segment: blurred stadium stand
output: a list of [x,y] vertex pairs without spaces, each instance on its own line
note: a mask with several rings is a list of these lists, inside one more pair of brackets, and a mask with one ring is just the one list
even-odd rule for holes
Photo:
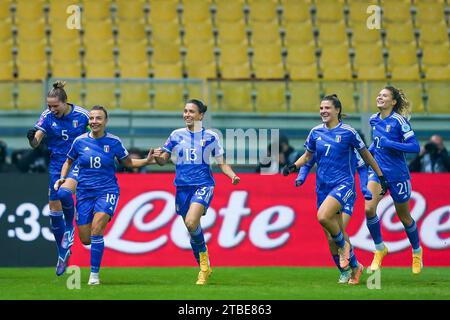
[[[180,114],[184,101],[192,97],[203,98],[210,106],[209,125],[222,129],[229,127],[280,128],[288,135],[294,146],[301,147],[308,129],[317,122],[317,110],[321,96],[336,92],[342,99],[351,124],[368,134],[367,121],[369,114],[375,111],[374,103],[377,90],[390,83],[404,89],[412,104],[415,130],[421,140],[425,140],[433,133],[440,133],[449,140],[450,100],[448,96],[450,83],[449,26],[450,8],[446,0],[177,0],[0,0],[0,136],[11,147],[26,147],[25,129],[31,126],[45,106],[45,92],[54,79],[66,79],[69,100],[88,108],[94,104],[103,104],[112,112],[111,130],[127,139],[130,146],[146,147],[150,143],[160,144],[175,126],[183,126]],[[368,5],[379,6],[382,20],[379,29],[367,29]],[[66,10],[71,5],[79,6],[81,13],[81,29],[67,29],[66,22],[72,12]]]

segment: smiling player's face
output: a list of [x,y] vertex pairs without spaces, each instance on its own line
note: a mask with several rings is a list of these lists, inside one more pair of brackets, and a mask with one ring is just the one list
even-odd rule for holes
[[195,104],[191,103],[187,103],[185,106],[183,114],[183,118],[187,127],[191,127],[193,126],[195,122],[200,121],[203,119],[203,114],[200,113],[198,108]]
[[93,133],[102,133],[105,129],[107,121],[105,113],[101,110],[91,110],[89,114],[89,125]]
[[322,119],[323,123],[329,123],[333,121],[337,121],[339,112],[339,109],[335,108],[335,107],[332,102],[333,101],[326,100],[322,100],[320,106],[320,115]]
[[66,103],[60,101],[58,97],[47,97],[47,104],[49,111],[53,113],[57,118],[61,118],[66,111],[67,110]]
[[391,91],[387,89],[384,89],[379,92],[379,93],[376,100],[377,106],[380,110],[385,109],[392,109],[395,102],[395,100],[393,100],[393,96]]

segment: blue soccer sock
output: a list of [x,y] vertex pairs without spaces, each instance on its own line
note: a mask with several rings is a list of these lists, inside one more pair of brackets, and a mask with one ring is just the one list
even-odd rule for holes
[[332,238],[333,240],[339,248],[343,248],[345,245],[345,240],[342,232],[340,230],[338,234],[334,236],[332,234]]
[[384,244],[381,233],[381,228],[379,219],[378,214],[374,216],[369,218],[367,218],[366,224],[368,228],[374,242],[376,249],[380,251],[384,249]]
[[353,248],[353,246],[351,246],[350,251],[350,257],[349,264],[351,268],[356,268],[358,266],[358,262],[355,254]]
[[206,246],[202,229],[200,223],[194,231],[189,231],[190,237],[190,242],[196,261],[197,259],[198,265],[200,262],[199,252],[205,252],[206,250]]
[[412,222],[409,226],[405,226],[405,230],[412,247],[415,252],[419,251],[420,247],[420,243],[419,236],[416,223],[413,219]]
[[102,235],[92,235],[91,238],[91,272],[96,273],[98,273],[100,269],[101,262],[104,250],[104,240]]
[[57,244],[58,254],[60,256],[64,256],[65,254],[65,250],[61,247],[61,243],[65,230],[65,225],[63,217],[63,212],[61,211],[51,211],[50,214],[50,218],[51,230],[55,238],[56,246]]
[[337,267],[341,273],[345,270],[340,267],[340,262],[339,255],[332,255],[333,260]]
[[61,202],[65,219],[65,221],[66,229],[73,228],[74,210],[74,202],[72,196],[72,191],[69,189],[61,187],[58,191],[58,197]]

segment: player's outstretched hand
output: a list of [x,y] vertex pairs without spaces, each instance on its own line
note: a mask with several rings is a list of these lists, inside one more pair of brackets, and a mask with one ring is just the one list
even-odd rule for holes
[[236,185],[240,182],[240,178],[239,177],[235,175],[232,179],[232,184],[235,185]]
[[154,149],[153,152],[153,157],[156,158],[160,158],[163,152],[161,148],[156,148],[158,149]]
[[387,182],[384,176],[378,176],[382,190],[380,194],[381,195],[385,195],[387,192],[388,187]]
[[151,164],[150,163],[154,160],[154,149],[152,148],[150,148],[148,153],[147,156],[147,163]]
[[30,144],[33,140],[37,131],[35,128],[31,128],[33,129],[29,129],[27,133],[27,139],[29,140]]
[[282,172],[283,176],[287,176],[288,175],[296,170],[296,168],[295,164],[290,164],[292,165],[287,165],[283,168]]
[[65,181],[67,179],[63,178],[61,178],[57,180],[54,184],[54,189],[56,192]]

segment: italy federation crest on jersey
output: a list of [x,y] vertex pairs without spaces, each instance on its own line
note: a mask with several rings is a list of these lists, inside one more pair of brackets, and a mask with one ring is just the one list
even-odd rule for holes
[[77,128],[78,126],[78,120],[73,120],[72,125],[73,123],[73,128]]
[[104,152],[108,153],[110,150],[110,146],[108,145],[104,145]]
[[339,143],[340,141],[341,143],[342,137],[341,139],[341,135],[336,135],[335,137],[335,141]]
[[385,132],[386,130],[386,132],[390,132],[391,128],[391,125],[387,125],[386,128]]

